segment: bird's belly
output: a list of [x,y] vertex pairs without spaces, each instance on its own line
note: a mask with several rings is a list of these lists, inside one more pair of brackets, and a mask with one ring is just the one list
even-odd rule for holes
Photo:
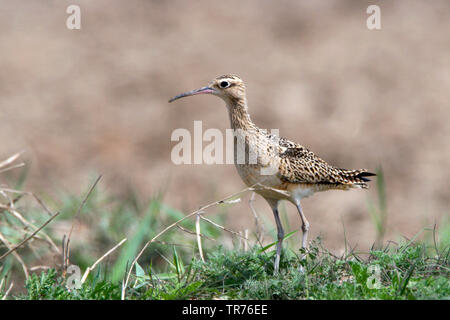
[[304,198],[311,196],[313,194],[318,191],[313,185],[307,184],[297,184],[295,185],[291,185],[288,187],[288,191],[290,192],[293,199],[299,201]]
[[235,144],[234,162],[237,170],[242,180],[247,186],[255,188],[255,192],[267,198],[278,199],[286,199],[290,196],[285,191],[287,187],[286,183],[280,179],[279,171],[280,161],[277,153],[275,153],[275,147],[267,141],[263,139],[258,139],[258,136],[254,136],[250,135],[246,141],[245,147],[241,151],[241,158],[238,157],[239,153],[237,147],[239,145]]
[[239,174],[244,183],[248,186],[252,186],[256,184],[260,184],[266,186],[275,188],[284,184],[276,174],[265,174],[265,171],[267,168],[257,165],[252,165],[244,164],[246,165],[236,164],[236,167]]
[[275,174],[266,175],[263,167],[255,165],[242,165],[236,164],[237,170],[241,178],[246,185],[250,187],[254,187],[256,192],[262,196],[267,198],[276,199],[290,199],[290,193],[286,191],[288,185],[285,183]]

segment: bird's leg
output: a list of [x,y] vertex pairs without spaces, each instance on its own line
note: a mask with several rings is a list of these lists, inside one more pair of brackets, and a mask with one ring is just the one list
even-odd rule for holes
[[[309,223],[306,217],[303,213],[300,202],[299,201],[296,205],[297,208],[302,221],[302,248],[305,249],[307,248],[307,242],[309,227]],[[303,259],[305,255],[303,253],[302,258]]]
[[279,269],[279,265],[282,247],[282,243],[284,236],[284,232],[279,215],[278,208],[278,201],[269,201],[268,199],[268,201],[272,208],[277,228],[277,237],[276,254],[274,266],[274,274],[278,274]]

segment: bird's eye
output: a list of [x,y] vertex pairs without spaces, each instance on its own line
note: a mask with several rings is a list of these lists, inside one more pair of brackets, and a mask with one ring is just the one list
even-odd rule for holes
[[226,88],[230,86],[230,83],[227,81],[221,81],[219,85],[220,85],[221,88]]

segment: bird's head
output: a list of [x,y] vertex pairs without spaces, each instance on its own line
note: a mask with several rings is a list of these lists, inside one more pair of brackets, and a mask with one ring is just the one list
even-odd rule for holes
[[234,75],[225,75],[217,77],[213,80],[206,86],[199,89],[194,90],[184,93],[178,95],[169,100],[169,102],[185,97],[194,95],[203,94],[212,94],[217,96],[223,99],[228,105],[232,105],[236,103],[241,100],[245,100],[245,86],[242,80],[238,76]]

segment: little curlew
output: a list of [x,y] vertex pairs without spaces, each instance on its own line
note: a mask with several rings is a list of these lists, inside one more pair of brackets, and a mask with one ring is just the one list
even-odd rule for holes
[[[279,216],[278,205],[281,200],[288,200],[296,206],[302,222],[302,248],[307,248],[307,239],[310,226],[308,221],[301,208],[300,200],[317,192],[336,189],[345,190],[353,188],[368,188],[366,182],[370,181],[367,177],[376,175],[364,169],[350,170],[337,168],[328,164],[302,145],[277,136],[257,127],[250,118],[248,111],[245,86],[242,80],[236,75],[222,75],[210,82],[207,86],[178,95],[169,100],[169,102],[185,97],[202,94],[211,94],[219,97],[225,101],[234,135],[234,162],[240,176],[246,185],[252,188],[268,202],[273,212],[277,228],[277,242],[274,266],[274,274],[278,273],[284,232]],[[240,152],[245,155],[245,159],[239,158]]]

